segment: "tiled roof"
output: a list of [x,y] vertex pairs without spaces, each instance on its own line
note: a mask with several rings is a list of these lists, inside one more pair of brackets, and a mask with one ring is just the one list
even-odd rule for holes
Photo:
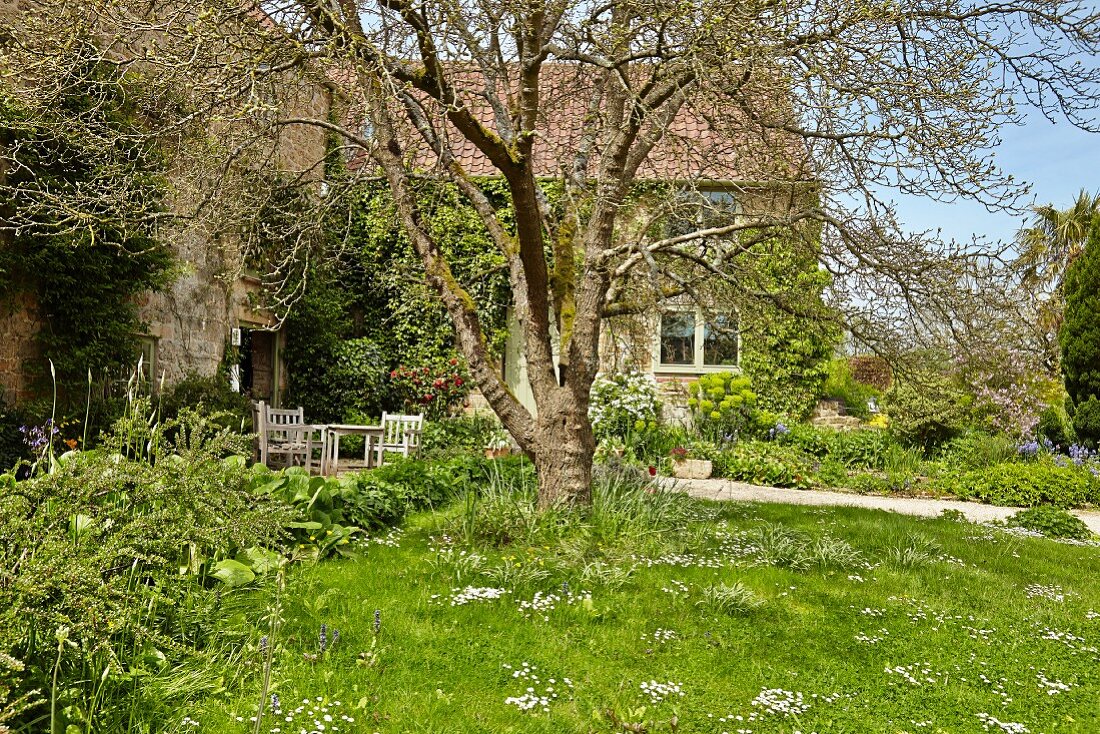
[[[796,136],[755,124],[740,109],[732,108],[717,110],[698,103],[684,105],[639,170],[641,180],[697,180],[764,182],[779,180],[808,180],[812,178],[803,147]],[[570,170],[585,133],[593,89],[593,67],[576,64],[557,63],[544,65],[541,74],[541,117],[534,152],[536,174],[541,177],[557,177]],[[495,116],[484,92],[485,77],[475,71],[452,74],[459,96],[485,126],[496,129]],[[437,126],[447,137],[459,163],[472,176],[500,176],[493,164],[448,122]],[[436,156],[410,126],[403,140],[416,168],[428,171],[439,165]],[[591,177],[598,172],[600,142],[596,144],[586,170]],[[429,114],[440,115],[439,107],[425,102]],[[771,106],[790,110],[786,100]]]

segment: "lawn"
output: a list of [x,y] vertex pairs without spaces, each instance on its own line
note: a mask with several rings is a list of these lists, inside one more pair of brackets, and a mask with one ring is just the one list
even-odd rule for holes
[[[379,534],[363,544],[360,558],[327,561],[292,571],[276,611],[282,622],[274,632],[270,690],[279,700],[280,715],[264,714],[262,732],[949,732],[1100,732],[1100,548],[1028,537],[947,519],[921,520],[875,511],[748,504],[716,504],[676,499],[677,529],[622,532],[613,536],[558,529],[491,544],[469,526],[472,513],[461,507],[410,516],[402,530]],[[262,659],[254,639],[248,695],[213,696],[191,712],[183,731],[250,731],[261,693]]]

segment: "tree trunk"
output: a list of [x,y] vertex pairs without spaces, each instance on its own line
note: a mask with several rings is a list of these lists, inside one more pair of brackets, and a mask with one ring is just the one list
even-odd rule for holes
[[579,405],[564,391],[552,401],[552,406],[540,406],[533,439],[528,451],[536,467],[539,490],[539,505],[542,509],[565,504],[588,504],[591,500],[592,465],[595,448],[595,442],[587,414],[587,405]]

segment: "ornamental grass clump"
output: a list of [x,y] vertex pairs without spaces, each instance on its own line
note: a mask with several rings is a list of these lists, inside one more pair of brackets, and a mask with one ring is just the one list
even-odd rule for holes
[[745,615],[764,605],[764,600],[754,591],[739,581],[729,585],[723,584],[708,586],[702,589],[703,598],[697,605],[716,612],[728,615]]

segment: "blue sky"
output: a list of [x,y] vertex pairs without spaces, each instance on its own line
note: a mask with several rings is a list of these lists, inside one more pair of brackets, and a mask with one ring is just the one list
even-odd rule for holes
[[[1041,204],[1052,203],[1061,208],[1068,207],[1082,188],[1092,192],[1100,190],[1100,134],[1086,133],[1064,121],[1054,125],[1040,115],[1031,114],[1025,125],[1001,129],[1003,142],[996,152],[996,160],[1003,170],[1015,178],[1033,184],[1028,198]],[[981,206],[967,202],[950,204],[943,204],[918,197],[894,197],[898,205],[898,215],[909,231],[941,229],[943,238],[970,241],[975,234],[995,240],[1011,240],[1024,221],[1020,216],[1009,213],[989,213]]]

